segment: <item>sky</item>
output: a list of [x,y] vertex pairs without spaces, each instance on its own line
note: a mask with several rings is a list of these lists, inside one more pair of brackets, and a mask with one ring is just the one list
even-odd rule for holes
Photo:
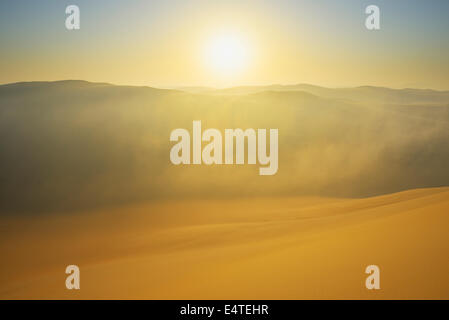
[[[86,1],[82,0],[1,0],[0,5],[0,83],[73,79],[131,85],[145,85],[158,87],[201,86],[223,87],[243,85],[285,84],[306,83],[334,87],[372,85],[399,88],[410,87],[449,90],[449,0],[422,1],[416,0],[353,0],[343,1],[325,0],[305,1],[269,0],[263,1],[167,0],[163,1],[111,0]],[[69,31],[65,28],[66,6],[74,4],[80,7],[81,29]],[[380,30],[370,31],[365,28],[365,7],[373,4],[380,8]]]

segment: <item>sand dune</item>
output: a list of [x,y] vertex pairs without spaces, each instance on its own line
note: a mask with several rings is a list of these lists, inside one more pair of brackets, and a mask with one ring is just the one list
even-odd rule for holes
[[[64,299],[85,298],[213,299],[218,298],[241,299],[359,298],[364,299],[391,298],[449,298],[449,241],[447,231],[449,227],[449,187],[411,190],[389,195],[360,199],[302,198],[278,198],[160,202],[139,206],[61,216],[53,215],[36,218],[4,217],[1,222],[0,251],[2,258],[0,277],[0,298]],[[65,266],[76,263],[81,269],[81,291],[65,290]],[[381,272],[381,290],[371,292],[365,288],[365,267],[371,264],[379,265]]]

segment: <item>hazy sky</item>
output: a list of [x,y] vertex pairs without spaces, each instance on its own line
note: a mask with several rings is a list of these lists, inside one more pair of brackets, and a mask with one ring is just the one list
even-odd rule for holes
[[[39,80],[80,79],[120,84],[145,85],[165,87],[186,85],[227,86],[250,84],[295,83],[308,83],[329,86],[377,85],[381,86],[449,89],[449,1],[390,0],[350,1],[321,0],[307,1],[288,1],[284,0],[260,1],[199,1],[193,0],[175,1],[99,0],[91,1],[73,0],[67,1],[1,0],[0,8],[0,83]],[[230,38],[236,39],[245,56],[232,71],[224,72],[210,63],[210,54],[218,39]],[[379,5],[381,12],[381,30],[371,32],[365,28],[365,7],[371,4]],[[77,4],[81,12],[81,30],[68,31],[65,27],[65,6]]]

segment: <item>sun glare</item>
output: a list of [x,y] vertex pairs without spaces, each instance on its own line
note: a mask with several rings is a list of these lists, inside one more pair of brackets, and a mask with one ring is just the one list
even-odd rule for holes
[[223,75],[233,75],[243,70],[248,65],[248,55],[249,55],[247,43],[242,38],[237,35],[231,34],[226,35],[221,35],[212,39],[207,48],[206,53],[206,59],[211,69]]

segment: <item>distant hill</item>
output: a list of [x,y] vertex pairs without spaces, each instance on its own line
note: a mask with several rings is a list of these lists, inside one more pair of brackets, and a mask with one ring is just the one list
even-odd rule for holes
[[223,89],[216,89],[204,87],[184,88],[178,88],[181,90],[192,93],[235,95],[249,94],[266,91],[302,91],[326,98],[351,100],[361,102],[398,103],[449,103],[449,91],[439,91],[427,89],[392,89],[383,87],[365,86],[350,88],[328,88],[306,84],[298,84],[296,85],[280,85],[258,86],[242,86]]
[[[220,198],[261,195],[317,195],[337,197],[359,197],[382,194],[413,188],[449,186],[449,93],[430,90],[404,89],[400,90],[372,87],[333,89],[307,85],[254,87],[242,87],[195,93],[146,87],[125,86],[71,80],[52,82],[29,82],[0,85],[0,213],[69,211],[172,198]],[[170,133],[175,127],[191,130],[192,120],[201,120],[204,128],[279,128],[279,171],[275,176],[265,177],[257,175],[258,166],[175,166],[169,162]]]

